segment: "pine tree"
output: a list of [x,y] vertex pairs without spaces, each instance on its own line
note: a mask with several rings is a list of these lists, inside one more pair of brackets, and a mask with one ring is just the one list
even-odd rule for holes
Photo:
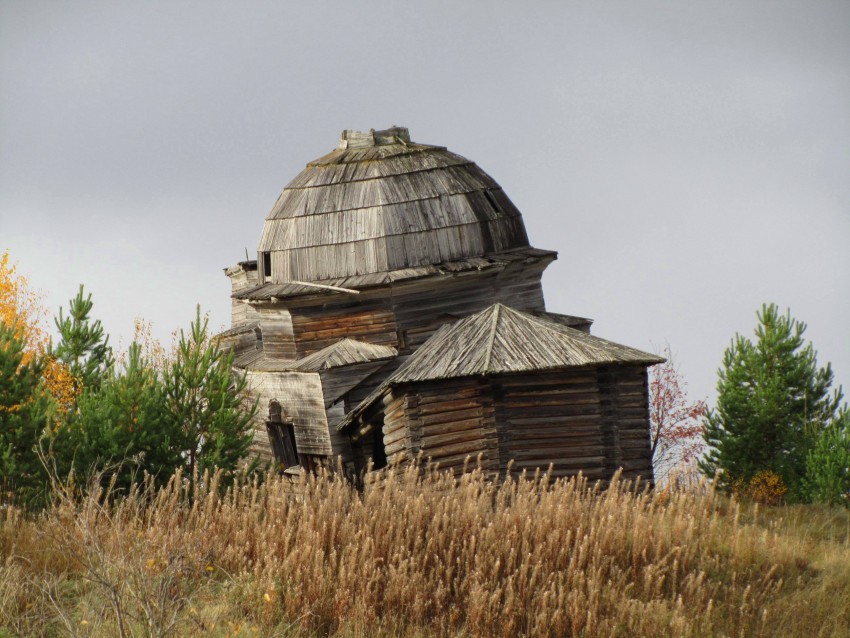
[[43,356],[25,356],[25,344],[19,330],[13,325],[0,321],[0,483],[4,488],[3,501],[12,493],[14,499],[25,504],[38,504],[45,496],[46,475],[35,449],[47,427],[51,403],[51,399],[42,382],[46,362]]
[[806,476],[804,480],[804,487],[807,495],[812,501],[835,505],[850,507],[850,412],[845,407],[832,423],[822,432],[806,459]]
[[245,406],[244,395],[247,383],[244,376],[235,376],[232,368],[233,353],[220,351],[215,344],[210,343],[207,330],[208,319],[202,318],[198,307],[195,320],[191,325],[188,335],[181,330],[176,356],[165,369],[164,382],[169,413],[183,431],[183,452],[184,464],[189,476],[217,467],[229,471],[235,470],[240,460],[246,456],[253,437],[252,418],[257,406]]
[[143,471],[154,476],[157,483],[164,483],[181,464],[182,433],[168,413],[163,383],[151,363],[142,357],[140,344],[132,343],[123,370],[105,374],[98,391],[88,387],[79,400],[77,415],[55,440],[54,456],[61,461],[60,474],[65,475],[73,468],[75,474],[86,479],[101,471],[117,475],[116,483],[119,488],[127,488],[136,476]]
[[736,481],[746,483],[759,472],[768,470],[777,473],[789,488],[789,495],[797,499],[806,497],[801,483],[806,471],[806,458],[818,437],[835,415],[842,396],[841,387],[830,392],[833,376],[830,365],[818,368],[815,349],[802,338],[807,325],[792,318],[789,312],[781,316],[775,304],[763,305],[758,317],[755,343],[738,334],[724,354],[723,365],[718,371],[717,404],[706,416],[704,437],[709,451],[700,464],[702,471],[712,478],[722,469],[722,480],[727,486]]
[[69,301],[69,309],[67,317],[61,308],[55,321],[60,337],[59,344],[51,354],[67,365],[75,381],[77,396],[81,393],[83,388],[98,389],[105,372],[110,369],[114,362],[111,349],[108,345],[108,337],[104,333],[100,320],[92,321],[89,316],[93,305],[90,293],[84,297],[84,286],[80,285],[77,296]]

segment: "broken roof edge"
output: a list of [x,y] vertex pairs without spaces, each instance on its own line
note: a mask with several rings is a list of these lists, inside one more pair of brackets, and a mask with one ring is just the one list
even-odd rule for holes
[[298,359],[282,360],[270,357],[260,350],[249,350],[235,358],[233,367],[247,372],[260,373],[292,372],[315,373],[336,368],[392,360],[398,355],[397,348],[346,338],[338,341],[317,351]]
[[240,325],[234,326],[210,337],[213,341],[227,338],[252,331],[261,325],[259,321],[252,321]]
[[345,338],[300,359],[295,364],[298,371],[320,371],[344,366],[375,362],[395,358],[398,354],[398,350],[394,347],[371,343],[350,338]]
[[503,268],[519,260],[541,261],[546,260],[547,264],[558,258],[558,252],[526,246],[495,253],[488,253],[475,257],[385,271],[317,280],[312,282],[292,281],[277,283],[268,282],[232,294],[231,298],[247,303],[276,303],[288,298],[311,296],[324,296],[353,293],[368,289],[431,277],[453,276],[461,273]]
[[562,324],[566,326],[578,329],[581,327],[585,327],[589,328],[594,323],[595,319],[546,311],[541,312],[530,312],[529,314],[536,316],[541,316]]
[[229,277],[239,272],[248,271],[257,271],[257,259],[252,260],[247,260],[238,262],[231,266],[223,268],[224,273]]

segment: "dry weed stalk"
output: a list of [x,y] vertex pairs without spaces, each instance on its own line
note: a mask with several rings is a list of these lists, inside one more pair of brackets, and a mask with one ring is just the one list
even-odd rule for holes
[[[239,482],[223,491],[215,474],[187,482],[179,474],[162,490],[143,486],[118,500],[97,489],[79,502],[62,501],[40,521],[13,523],[31,525],[66,561],[61,584],[50,589],[55,626],[71,624],[78,635],[177,635],[221,631],[226,635],[250,635],[249,627],[261,634],[300,635],[642,636],[769,635],[771,618],[767,608],[793,585],[814,577],[798,547],[784,545],[777,533],[744,521],[738,505],[714,494],[708,486],[687,492],[672,485],[657,495],[616,477],[606,491],[580,478],[550,482],[546,474],[493,482],[478,469],[457,479],[428,467],[413,466],[368,476],[361,493],[336,475],[302,476],[298,484],[274,475]],[[22,561],[8,562],[6,569],[24,569]],[[7,623],[14,612],[1,611],[0,622]],[[9,605],[0,586],[0,611]]]

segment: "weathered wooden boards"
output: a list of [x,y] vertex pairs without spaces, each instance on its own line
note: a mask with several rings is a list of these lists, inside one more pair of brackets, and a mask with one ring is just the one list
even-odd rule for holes
[[307,470],[338,456],[355,470],[423,455],[452,471],[461,471],[470,456],[492,472],[530,471],[551,466],[556,477],[583,472],[591,478],[605,478],[622,466],[628,475],[651,477],[648,437],[646,366],[659,360],[651,355],[588,335],[591,320],[545,313],[541,275],[557,254],[529,247],[521,215],[499,185],[474,163],[445,149],[411,142],[407,129],[396,127],[381,131],[344,131],[339,148],[307,165],[285,188],[266,219],[256,261],[245,261],[226,271],[233,284],[233,327],[217,338],[236,353],[234,366],[247,372],[251,391],[260,401],[255,447],[270,456],[265,426],[270,405],[281,405],[280,423],[292,424],[300,464]]
[[471,456],[473,466],[480,457],[484,470],[517,473],[551,469],[553,477],[573,476],[581,472],[590,479],[607,479],[621,466],[625,477],[652,480],[648,419],[645,395],[645,367],[641,365],[624,365],[605,368],[588,367],[579,369],[407,383],[382,394],[381,409],[354,421],[348,429],[360,467],[364,467],[371,452],[371,433],[376,427],[380,430],[385,453],[390,462],[403,462],[419,456],[452,471],[461,472]]
[[331,440],[327,421],[320,377],[318,373],[247,371],[249,398],[259,400],[255,429],[258,434],[255,438],[255,448],[265,456],[269,455],[268,440],[261,435],[265,432],[265,424],[269,417],[269,406],[272,401],[279,403],[282,409],[284,418],[295,423],[295,435],[298,453],[330,457],[332,453]]
[[591,365],[600,365],[624,363],[641,363],[646,365],[661,362],[657,356],[599,338],[564,325],[561,315],[556,322],[544,315],[528,313],[496,302],[486,309],[444,327],[416,352],[410,360],[392,376],[389,382],[393,384],[467,376],[562,369]]
[[442,148],[405,142],[406,132],[360,138],[355,148],[349,141],[331,154],[311,163],[284,189],[268,216],[259,243],[259,280],[283,283],[295,280],[307,281],[383,272],[438,263],[529,246],[521,215],[499,185],[475,164]]
[[485,467],[506,472],[509,460],[516,471],[552,468],[556,477],[582,472],[591,478],[606,478],[621,466],[627,474],[651,479],[646,376],[646,367],[661,360],[654,355],[607,341],[567,326],[565,315],[553,318],[497,304],[440,329],[364,400],[360,401],[338,425],[356,440],[378,426],[382,427],[387,458],[399,460],[420,454],[454,468],[461,466],[466,455],[481,456]]
[[627,475],[651,476],[652,468],[649,432],[648,407],[648,398],[649,390],[646,370],[636,366],[611,366],[599,369],[600,403],[604,419],[604,433],[606,442],[616,450],[616,456],[607,458],[607,471],[621,467]]

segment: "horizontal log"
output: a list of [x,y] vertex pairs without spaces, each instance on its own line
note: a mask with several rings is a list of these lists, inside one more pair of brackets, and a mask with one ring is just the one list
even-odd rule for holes
[[[425,453],[424,457],[434,463],[439,463],[441,469],[450,469],[454,467],[462,467],[469,457],[468,465],[470,469],[477,467],[477,461],[479,454],[461,453],[437,458]],[[482,463],[485,467],[495,469],[498,465],[498,450],[487,449],[481,451]]]
[[559,469],[565,469],[570,468],[578,470],[587,471],[603,466],[604,462],[604,456],[593,456],[591,457],[565,459],[560,457],[514,459],[514,465],[519,468],[524,467],[538,467],[545,470],[550,464]]
[[420,442],[423,450],[427,452],[445,446],[455,444],[471,442],[480,442],[486,439],[486,435],[482,432],[480,428],[469,429],[434,435],[429,434],[425,434],[421,437]]
[[445,401],[441,402],[434,401],[434,402],[419,405],[419,414],[425,417],[433,414],[448,413],[460,410],[467,410],[472,408],[481,409],[481,402],[474,397],[463,397],[459,398],[451,397],[447,397]]
[[561,415],[556,417],[548,416],[521,416],[518,414],[506,414],[505,423],[515,428],[535,425],[557,427],[591,427],[598,428],[603,421],[598,414],[566,415]]
[[395,454],[399,452],[410,448],[411,444],[410,440],[406,437],[399,439],[391,444],[385,445],[385,453],[388,457]]
[[409,434],[408,428],[403,425],[393,429],[388,432],[385,427],[383,438],[384,445],[387,446],[403,438],[407,438]]
[[[425,449],[423,446],[423,453],[436,459],[453,455],[472,454],[473,456],[486,449],[486,445],[484,441],[477,439],[472,441],[460,443],[435,446]],[[495,441],[491,446],[495,446]]]
[[571,397],[580,394],[585,394],[598,396],[596,384],[592,383],[586,383],[582,384],[573,384],[562,387],[554,387],[530,388],[526,390],[520,390],[512,389],[504,393],[508,399],[528,397],[530,398],[563,395],[567,397]]
[[423,426],[428,426],[432,424],[447,424],[462,422],[472,420],[477,420],[483,423],[483,410],[481,406],[477,406],[471,409],[435,413],[428,415],[419,414],[419,419]]
[[442,434],[470,429],[477,429],[483,432],[496,432],[495,424],[483,418],[479,419],[472,418],[461,422],[432,423],[426,426],[427,435],[435,435]]
[[540,448],[532,447],[528,447],[514,444],[509,446],[509,451],[513,458],[520,460],[555,458],[559,458],[565,461],[577,458],[581,459],[587,457],[603,457],[605,453],[602,445],[598,444],[594,445],[574,446],[553,445]]

